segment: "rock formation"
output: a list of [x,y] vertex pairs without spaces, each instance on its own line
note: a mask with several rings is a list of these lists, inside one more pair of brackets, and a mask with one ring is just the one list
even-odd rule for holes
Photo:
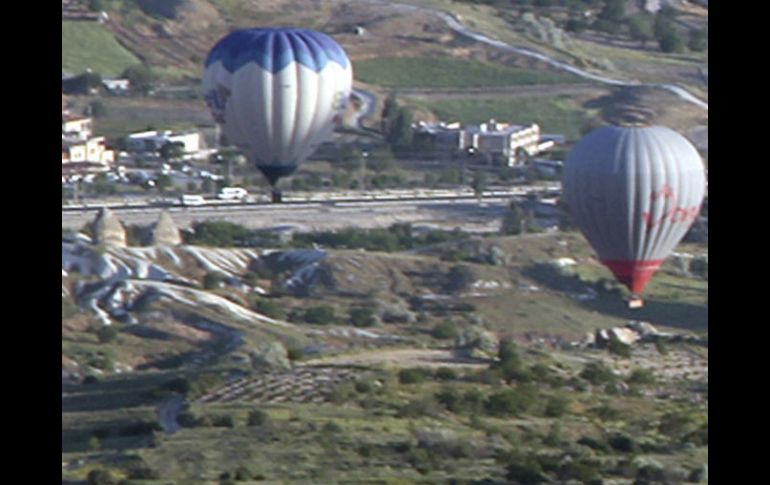
[[107,207],[102,207],[93,224],[94,239],[95,243],[108,246],[113,246],[126,247],[126,233],[124,228],[115,215]]
[[155,226],[152,231],[151,238],[151,245],[172,246],[182,244],[182,239],[178,228],[170,215],[167,211],[163,211],[160,216]]

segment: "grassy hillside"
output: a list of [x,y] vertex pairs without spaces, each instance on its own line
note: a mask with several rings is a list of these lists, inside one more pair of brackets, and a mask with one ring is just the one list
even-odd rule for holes
[[119,44],[111,33],[100,24],[95,22],[75,21],[62,21],[62,70],[74,73],[80,73],[89,68],[98,73],[108,76],[118,75],[127,67],[140,63],[139,59]]
[[420,57],[384,57],[354,63],[355,78],[366,83],[390,88],[409,87],[439,87],[443,88],[462,87],[497,86],[580,82],[581,79],[570,74],[527,70],[460,59]]

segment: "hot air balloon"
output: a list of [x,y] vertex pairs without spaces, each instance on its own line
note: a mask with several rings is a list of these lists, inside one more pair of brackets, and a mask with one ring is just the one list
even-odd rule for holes
[[220,40],[213,48],[206,59],[203,80],[204,97],[215,121],[221,126],[228,141],[241,149],[252,164],[262,172],[273,188],[273,201],[280,201],[280,193],[275,186],[279,179],[290,174],[326,140],[341,121],[349,96],[352,84],[352,66],[344,51],[333,39],[319,32],[293,28],[255,28],[232,32]]
[[563,197],[571,217],[598,255],[600,260],[632,293],[629,304],[632,308],[642,306],[640,295],[647,283],[663,262],[685,235],[700,213],[706,182],[703,163],[695,148],[681,135],[665,126],[604,126],[593,131],[580,140],[569,153],[565,164],[563,178]]

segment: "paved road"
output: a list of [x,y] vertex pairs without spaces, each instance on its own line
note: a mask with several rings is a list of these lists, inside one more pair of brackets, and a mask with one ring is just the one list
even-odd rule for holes
[[[162,210],[168,210],[178,227],[184,228],[202,220],[223,220],[242,225],[251,229],[267,229],[281,227],[290,227],[302,230],[330,230],[353,226],[366,228],[385,227],[395,223],[409,223],[448,228],[460,227],[468,231],[493,231],[498,229],[510,197],[484,198],[482,205],[474,199],[420,201],[374,201],[366,203],[347,202],[327,203],[314,202],[294,205],[279,204],[267,205],[219,206],[156,208],[133,208],[113,211],[123,225],[137,225],[144,226],[156,223]],[[62,213],[62,228],[78,229],[94,220],[97,212],[96,208],[88,210]]]
[[181,427],[177,421],[177,417],[184,404],[185,398],[183,395],[174,393],[159,404],[157,411],[159,421],[164,432],[168,434],[172,434],[178,431]]

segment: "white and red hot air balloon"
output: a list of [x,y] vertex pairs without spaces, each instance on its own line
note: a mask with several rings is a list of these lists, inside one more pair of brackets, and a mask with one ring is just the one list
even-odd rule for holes
[[698,216],[705,191],[706,181],[703,163],[695,148],[684,137],[672,130],[661,126],[604,126],[588,134],[575,145],[566,160],[563,177],[563,196],[573,221],[582,232],[598,255],[600,260],[633,293],[629,306],[641,306],[640,295],[652,276],[685,235]]

